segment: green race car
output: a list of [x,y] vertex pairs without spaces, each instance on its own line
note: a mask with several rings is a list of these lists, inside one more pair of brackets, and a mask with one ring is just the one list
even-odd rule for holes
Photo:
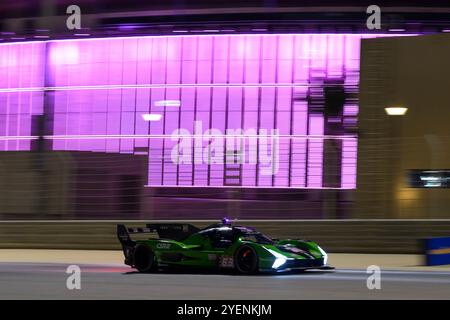
[[[122,246],[126,264],[142,272],[151,272],[163,267],[195,267],[229,269],[233,269],[243,274],[251,274],[266,271],[276,272],[281,271],[315,269],[334,269],[327,265],[327,253],[315,243],[308,240],[276,240],[270,238],[250,227],[234,225],[226,218],[220,223],[211,225],[203,229],[187,224],[168,223],[162,224],[147,224],[145,228],[129,228],[121,224],[117,225],[117,236]],[[141,235],[156,233],[157,237],[138,240],[132,240],[130,235]]]

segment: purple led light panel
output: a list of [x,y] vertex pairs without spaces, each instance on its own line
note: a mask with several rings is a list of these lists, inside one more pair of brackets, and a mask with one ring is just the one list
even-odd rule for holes
[[[224,133],[229,129],[253,130],[257,133],[277,129],[279,133],[278,172],[273,176],[263,174],[259,163],[243,163],[238,185],[245,187],[329,188],[322,170],[326,159],[323,139],[308,139],[307,136],[327,136],[328,124],[323,104],[310,102],[323,95],[324,82],[338,79],[346,89],[358,86],[360,40],[364,35],[330,34],[269,35],[220,35],[143,37],[56,41],[0,45],[0,150],[30,150],[30,139],[6,140],[6,137],[31,137],[31,116],[43,113],[43,87],[47,88],[53,99],[53,135],[61,138],[53,140],[53,149],[119,153],[134,153],[136,148],[149,147],[149,186],[233,186],[236,181],[228,177],[233,170],[229,165],[200,163],[176,164],[171,159],[172,151],[179,141],[169,137],[179,127],[193,133],[195,121],[201,121],[203,133],[210,129],[216,129]],[[357,138],[338,140],[342,147],[341,162],[336,164],[341,168],[340,188],[351,189],[356,187],[356,170]],[[358,111],[357,103],[349,102],[337,120],[342,126],[344,134],[347,126],[354,125]],[[161,121],[144,121],[143,114],[162,114]],[[161,135],[167,137],[156,139],[136,139],[135,135]],[[201,145],[193,145],[193,149],[203,149],[209,142],[205,140]],[[160,101],[175,101],[175,108]]]

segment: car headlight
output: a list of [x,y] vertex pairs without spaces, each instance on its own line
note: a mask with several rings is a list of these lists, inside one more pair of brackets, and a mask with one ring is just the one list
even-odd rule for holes
[[283,265],[287,260],[288,259],[279,253],[270,249],[265,248],[275,257],[275,260],[272,266],[272,268],[276,269]]
[[323,255],[324,262],[325,266],[327,264],[328,256],[326,252],[319,246],[318,247],[319,252]]

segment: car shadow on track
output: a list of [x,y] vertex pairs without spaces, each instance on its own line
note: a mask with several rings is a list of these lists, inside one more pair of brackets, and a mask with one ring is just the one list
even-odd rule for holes
[[274,272],[262,272],[254,274],[242,274],[235,271],[228,270],[224,270],[196,269],[174,269],[160,269],[157,271],[146,273],[142,273],[138,271],[130,271],[121,274],[126,275],[151,274],[171,275],[169,274],[175,275],[179,274],[188,275],[217,275],[240,276],[264,277],[271,276],[280,276],[299,275],[306,276],[328,274],[335,270],[298,270],[294,271]]

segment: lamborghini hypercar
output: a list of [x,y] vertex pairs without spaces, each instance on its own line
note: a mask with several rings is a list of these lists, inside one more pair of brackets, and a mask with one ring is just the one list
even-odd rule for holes
[[141,272],[151,272],[166,267],[196,267],[226,269],[231,269],[243,274],[250,274],[268,271],[275,272],[293,270],[318,269],[332,269],[327,263],[327,253],[314,242],[307,240],[286,239],[284,240],[272,239],[250,227],[238,226],[224,218],[221,223],[214,224],[202,229],[189,224],[168,223],[154,224],[148,224],[142,228],[131,228],[121,224],[117,225],[117,235],[122,247],[125,259],[125,263]]

